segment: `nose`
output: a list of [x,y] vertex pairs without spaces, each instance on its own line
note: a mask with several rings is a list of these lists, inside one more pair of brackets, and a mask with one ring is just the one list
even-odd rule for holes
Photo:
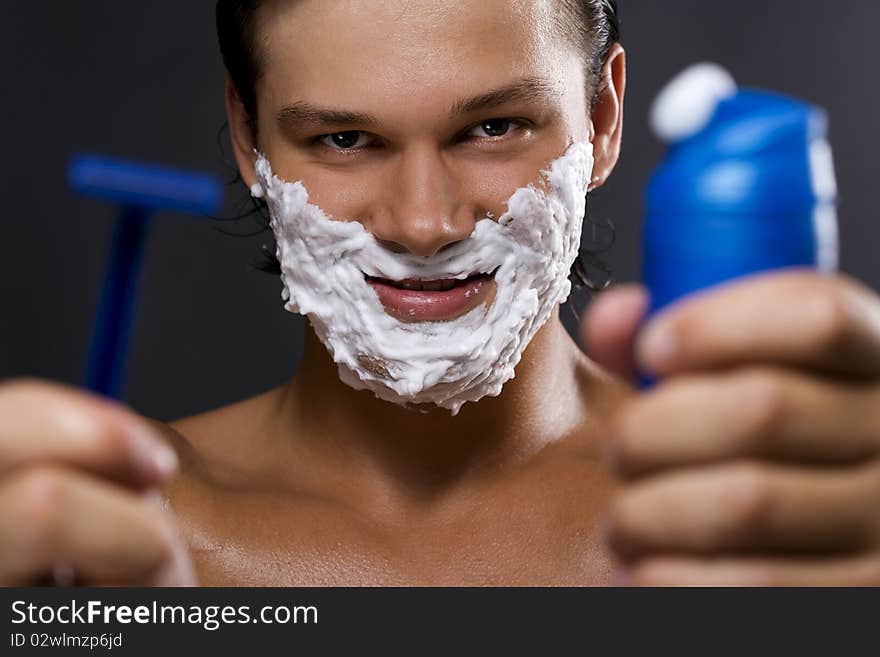
[[382,207],[374,208],[370,229],[376,238],[394,251],[404,251],[426,257],[434,255],[445,247],[465,239],[472,233],[477,219],[477,205],[463,198],[462,188],[440,152],[427,146],[402,152],[396,166],[392,167]]

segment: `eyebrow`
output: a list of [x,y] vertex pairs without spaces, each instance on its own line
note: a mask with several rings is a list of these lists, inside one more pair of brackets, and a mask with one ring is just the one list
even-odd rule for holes
[[490,109],[514,102],[527,101],[552,101],[559,93],[552,84],[543,79],[530,77],[521,79],[513,83],[489,92],[456,102],[450,110],[450,116],[454,118],[460,115],[473,113]]
[[[522,78],[513,83],[485,93],[455,102],[449,110],[449,117],[453,118],[494,108],[513,102],[528,101],[552,101],[559,93],[552,84],[542,78]],[[299,101],[283,108],[275,115],[280,125],[310,124],[323,127],[343,127],[348,126],[376,127],[380,122],[373,114],[330,108],[323,108],[304,101]]]
[[297,102],[281,109],[277,115],[277,121],[283,125],[288,125],[301,123],[312,124],[319,126],[347,126],[351,125],[372,126],[378,125],[378,119],[372,115],[364,113],[318,107],[306,102]]

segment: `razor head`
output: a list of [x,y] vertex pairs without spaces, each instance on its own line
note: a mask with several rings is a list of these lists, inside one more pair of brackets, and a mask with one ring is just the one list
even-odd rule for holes
[[90,154],[78,154],[71,160],[68,170],[68,181],[71,189],[81,195],[106,201],[123,206],[135,206],[150,211],[170,211],[191,214],[215,214],[221,209],[223,197],[222,184],[216,176]]

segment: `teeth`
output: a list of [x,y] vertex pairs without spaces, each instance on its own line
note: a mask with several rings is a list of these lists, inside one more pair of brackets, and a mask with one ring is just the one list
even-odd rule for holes
[[407,290],[420,291],[442,291],[449,290],[455,287],[460,282],[455,280],[448,280],[446,281],[427,281],[415,283],[405,282],[396,283],[397,286]]
[[[463,276],[456,278],[450,278],[442,280],[428,281],[403,281],[386,279],[377,277],[373,279],[399,288],[414,291],[445,291],[450,290],[465,282],[465,281],[479,274],[473,274],[470,276]],[[367,276],[368,280],[373,277]]]

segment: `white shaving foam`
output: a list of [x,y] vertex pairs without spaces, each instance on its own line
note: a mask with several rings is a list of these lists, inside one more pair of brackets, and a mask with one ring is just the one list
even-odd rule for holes
[[[547,193],[532,186],[519,189],[508,199],[508,210],[499,220],[479,219],[471,236],[430,257],[388,251],[357,221],[335,221],[317,206],[308,203],[308,194],[302,182],[289,183],[274,175],[267,157],[257,153],[256,171],[258,180],[250,192],[268,203],[284,285],[283,296],[286,310],[306,315],[337,366],[341,381],[354,388],[371,390],[379,399],[402,405],[431,403],[457,413],[464,403],[500,395],[503,385],[514,377],[514,370],[529,342],[571,290],[569,274],[579,250],[587,190],[593,167],[592,144],[575,142],[545,173]],[[414,279],[464,279],[476,273],[494,273],[497,290],[494,300],[450,321],[404,323],[387,313],[364,275],[394,280]]]

